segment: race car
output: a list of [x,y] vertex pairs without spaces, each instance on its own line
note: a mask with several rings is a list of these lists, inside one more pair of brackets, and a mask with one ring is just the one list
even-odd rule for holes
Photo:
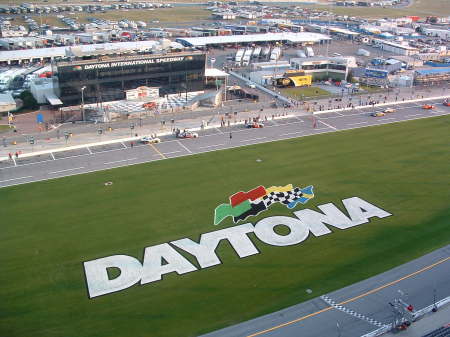
[[450,101],[449,100],[445,100],[443,103],[444,106],[449,106],[450,108]]
[[160,138],[155,137],[151,135],[149,135],[141,137],[139,141],[142,143],[146,144],[155,143],[159,143],[161,142]]
[[371,113],[371,116],[374,117],[380,117],[385,116],[385,113],[381,111],[377,112]]
[[396,112],[396,109],[392,108],[387,108],[382,112],[387,113],[392,113]]
[[422,104],[422,109],[431,110],[429,109],[434,109],[435,107],[433,105],[429,104],[424,104],[423,106]]
[[177,138],[198,138],[198,133],[186,130],[186,131],[181,132],[176,135]]
[[249,123],[245,124],[245,127],[248,128],[263,128],[264,126],[264,124],[260,122],[251,122],[253,123]]

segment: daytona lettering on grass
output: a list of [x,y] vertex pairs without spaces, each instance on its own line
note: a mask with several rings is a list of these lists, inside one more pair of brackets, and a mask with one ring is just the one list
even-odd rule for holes
[[[332,203],[317,206],[321,212],[305,209],[293,213],[297,217],[279,216],[268,217],[258,221],[255,225],[248,223],[202,234],[199,242],[186,238],[145,248],[142,263],[134,257],[125,255],[115,255],[84,262],[84,269],[89,297],[91,298],[123,290],[132,286],[140,281],[141,285],[161,280],[163,275],[174,272],[180,275],[198,270],[198,267],[194,265],[173,247],[180,249],[196,258],[198,265],[201,269],[221,264],[220,259],[215,252],[220,240],[227,240],[239,257],[243,258],[260,253],[250,239],[247,234],[253,232],[260,241],[273,246],[285,246],[296,245],[307,239],[309,233],[317,237],[332,233],[327,225],[343,230],[368,222],[371,217],[383,218],[393,215],[358,197],[354,197],[342,200],[348,216]],[[279,225],[289,227],[289,235],[279,235],[274,231],[274,227]],[[108,277],[108,268],[120,268],[120,275],[113,279]]]

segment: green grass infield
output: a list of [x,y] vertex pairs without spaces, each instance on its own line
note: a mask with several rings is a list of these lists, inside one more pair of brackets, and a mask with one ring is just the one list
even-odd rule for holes
[[[450,117],[446,116],[293,139],[202,154],[0,189],[1,219],[0,272],[0,336],[17,337],[95,337],[194,336],[278,310],[377,274],[450,243],[449,219],[450,215],[449,202],[448,135]],[[183,238],[199,239],[199,235],[235,225],[229,218],[217,226],[213,225],[214,209],[238,191],[247,191],[257,186],[287,185],[302,186],[314,185],[315,197],[306,204],[295,209],[309,208],[318,211],[317,205],[332,203],[344,210],[341,200],[357,196],[393,214],[346,230],[331,229],[333,233],[318,237],[310,236],[298,245],[277,247],[266,244],[249,234],[260,253],[240,260],[228,242],[222,242],[216,251],[223,264],[182,275],[172,273],[164,276],[162,281],[133,286],[120,292],[88,299],[82,262],[117,254],[126,254],[142,260],[144,248]],[[293,216],[292,211],[280,205],[275,205],[265,212],[240,223],[252,222],[273,215]],[[198,261],[186,253],[186,257],[196,266]]]

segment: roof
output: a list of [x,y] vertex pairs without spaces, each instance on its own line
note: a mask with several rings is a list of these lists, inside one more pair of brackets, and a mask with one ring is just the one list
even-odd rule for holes
[[205,71],[205,77],[228,77],[229,75],[229,74],[219,69],[215,68],[206,68]]
[[44,94],[47,100],[52,106],[61,105],[64,103],[53,93],[48,92]]
[[288,41],[293,43],[308,42],[318,42],[322,40],[330,40],[331,38],[325,35],[317,33],[303,32],[296,33],[290,32],[285,32],[281,33],[252,34],[244,35],[215,36],[213,36],[185,38],[178,38],[175,40],[189,46],[200,47],[208,45],[218,44],[241,43],[258,42],[281,41]]
[[416,73],[420,75],[428,75],[446,73],[450,73],[450,68],[448,67],[444,68],[438,67],[440,68],[428,69],[416,70]]
[[119,52],[125,52],[131,50],[141,50],[150,49],[159,43],[156,41],[140,41],[136,42],[124,42],[83,45],[78,45],[71,47],[62,47],[42,48],[18,50],[12,50],[2,51],[0,54],[0,62],[4,62],[10,60],[57,57],[66,57],[66,52],[70,52],[72,47],[76,51],[81,51],[84,55],[89,55],[89,53],[93,53],[97,54],[102,51],[110,52],[115,50]]

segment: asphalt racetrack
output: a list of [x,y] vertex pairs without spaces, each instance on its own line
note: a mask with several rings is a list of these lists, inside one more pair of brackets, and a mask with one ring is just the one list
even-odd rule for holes
[[372,117],[369,113],[385,110],[389,106],[351,110],[316,115],[314,123],[311,116],[301,116],[265,122],[265,127],[261,129],[247,129],[240,125],[218,129],[210,129],[199,132],[199,139],[177,139],[173,136],[162,137],[162,142],[158,144],[137,144],[133,146],[126,142],[85,148],[5,161],[0,161],[0,187],[4,187],[33,182],[136,164],[237,147],[311,135],[379,125],[450,114],[450,107],[442,105],[442,100],[428,101],[426,103],[435,104],[435,110],[423,110],[420,103],[391,104],[397,111],[381,117]]

